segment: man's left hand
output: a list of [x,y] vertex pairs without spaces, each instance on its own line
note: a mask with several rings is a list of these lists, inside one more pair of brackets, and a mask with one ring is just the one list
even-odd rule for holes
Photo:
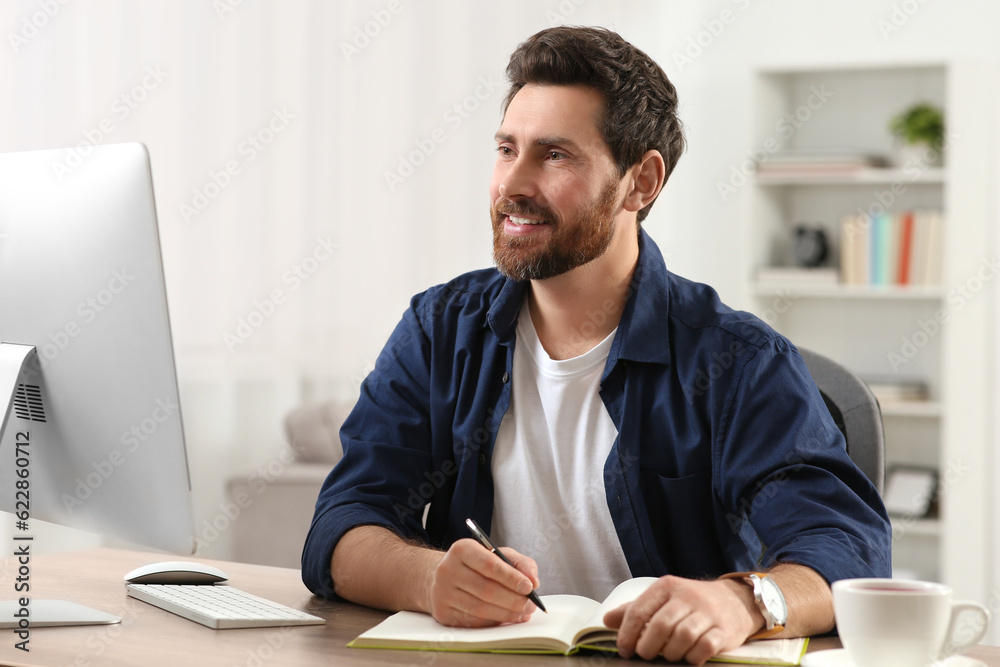
[[637,599],[607,613],[603,621],[608,627],[619,628],[617,645],[620,656],[629,658],[636,654],[649,661],[660,655],[670,661],[686,660],[698,666],[720,652],[740,646],[764,625],[764,620],[754,601],[752,592],[748,586],[732,580],[698,581],[669,575],[660,578]]

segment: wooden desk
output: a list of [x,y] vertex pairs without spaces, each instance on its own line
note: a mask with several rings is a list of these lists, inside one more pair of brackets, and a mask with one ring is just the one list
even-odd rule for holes
[[[482,666],[602,667],[606,665],[638,665],[644,663],[600,655],[554,656],[507,655],[359,649],[348,649],[345,644],[386,617],[385,613],[350,604],[337,603],[313,597],[302,584],[297,570],[197,559],[218,566],[230,575],[230,585],[327,619],[326,625],[215,631],[126,596],[122,576],[142,564],[175,558],[156,554],[108,549],[81,552],[32,557],[30,574],[32,598],[65,598],[123,617],[123,623],[116,625],[30,629],[30,653],[16,649],[13,631],[0,631],[0,664],[70,667],[123,667],[167,665],[173,667],[227,666],[268,667],[311,665],[409,665],[413,667]],[[0,597],[13,598],[17,564],[9,558],[0,563]],[[1000,667],[1000,648],[978,647],[969,654],[989,665]],[[812,651],[839,646],[835,639],[812,640]]]

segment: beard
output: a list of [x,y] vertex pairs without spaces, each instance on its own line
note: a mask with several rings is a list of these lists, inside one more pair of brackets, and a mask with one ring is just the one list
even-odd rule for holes
[[[494,247],[494,260],[500,273],[517,281],[542,280],[558,276],[600,257],[610,247],[614,234],[614,217],[618,193],[618,180],[611,177],[597,196],[571,219],[562,219],[545,207],[539,206],[528,200],[514,202],[502,197],[491,205]],[[537,217],[545,221],[552,231],[543,239],[512,237],[503,233],[504,219],[507,215]]]

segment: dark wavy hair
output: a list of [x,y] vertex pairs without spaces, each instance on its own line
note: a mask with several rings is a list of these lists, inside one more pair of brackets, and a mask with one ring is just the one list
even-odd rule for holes
[[[646,54],[609,29],[596,27],[559,26],[540,31],[520,44],[511,56],[506,71],[511,85],[502,106],[505,114],[512,99],[527,84],[554,85],[585,85],[593,88],[602,94],[606,104],[601,130],[622,177],[650,148],[659,151],[664,159],[668,179],[685,147],[682,125],[677,115],[677,93],[663,70]],[[636,215],[639,222],[645,219],[653,201]]]

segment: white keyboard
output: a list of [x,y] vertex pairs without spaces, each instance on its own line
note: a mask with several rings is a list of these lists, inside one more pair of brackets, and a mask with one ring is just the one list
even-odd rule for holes
[[226,585],[187,585],[125,584],[128,595],[213,629],[225,629],[318,624],[325,623],[325,619],[288,607]]

